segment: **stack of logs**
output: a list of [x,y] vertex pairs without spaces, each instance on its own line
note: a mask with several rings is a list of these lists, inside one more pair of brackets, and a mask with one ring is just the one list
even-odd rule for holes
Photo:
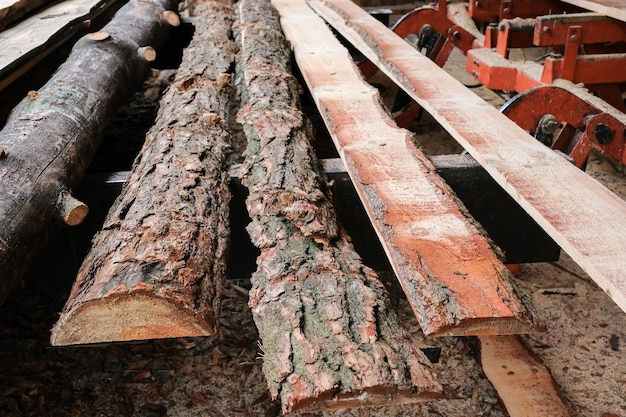
[[[441,397],[443,392],[423,353],[411,343],[390,306],[388,294],[374,271],[362,263],[336,216],[329,187],[311,146],[312,130],[299,104],[300,87],[291,70],[290,41],[296,50],[298,64],[426,335],[475,335],[520,333],[542,329],[526,300],[515,291],[506,268],[494,254],[492,243],[483,235],[423,154],[412,147],[410,133],[396,128],[380,106],[377,93],[362,81],[349,55],[324,24],[302,1],[264,1],[243,0],[234,8],[210,1],[195,9],[195,35],[186,50],[175,80],[162,97],[159,113],[127,180],[87,255],[51,339],[53,346],[170,337],[211,335],[217,330],[221,293],[226,276],[225,259],[229,244],[229,157],[232,135],[229,129],[230,103],[241,101],[238,116],[248,142],[239,176],[250,192],[246,204],[251,220],[247,230],[259,253],[248,300],[262,341],[265,373],[271,395],[281,400],[283,412],[397,404]],[[1,270],[12,278],[0,294],[4,298],[24,270],[11,254],[36,252],[43,240],[33,238],[49,227],[56,212],[69,224],[80,222],[87,208],[70,196],[98,144],[96,139],[125,95],[143,78],[153,56],[147,45],[157,46],[177,20],[171,12],[177,2],[131,0],[103,30],[78,42],[70,58],[49,83],[18,105],[0,136],[0,145],[8,152],[0,164],[0,180],[7,181],[33,145],[22,132],[42,132],[59,154],[57,165],[34,161],[32,171],[48,167],[26,182],[32,189],[16,199],[18,184],[0,190],[13,198],[0,199],[0,210],[11,212],[34,210],[32,194],[44,194],[41,220],[29,225],[17,225],[0,240]],[[112,74],[97,81],[112,97],[94,97],[92,87],[78,88],[76,73]],[[50,126],[64,126],[64,133],[53,132]],[[485,346],[493,347],[494,339],[484,338]],[[85,70],[84,64],[107,66]],[[516,338],[506,338],[515,351]],[[126,25],[128,19],[145,23]],[[129,33],[129,26],[143,33]],[[79,127],[65,127],[74,120]]]

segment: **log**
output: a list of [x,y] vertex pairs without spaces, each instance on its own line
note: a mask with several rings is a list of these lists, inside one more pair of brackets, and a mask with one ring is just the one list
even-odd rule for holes
[[541,417],[545,416],[558,417],[570,417],[559,389],[549,370],[525,345],[517,336],[480,336],[480,359],[485,374],[494,387],[509,416],[514,417]]
[[452,135],[494,179],[546,232],[622,309],[626,312],[626,257],[623,253],[622,244],[626,239],[626,202],[598,182],[540,143],[513,122],[460,83],[363,10],[348,0],[308,0],[309,4],[343,36],[399,86]]
[[512,285],[512,278],[507,268],[494,253],[492,243],[484,236],[425,155],[414,146],[413,134],[396,126],[381,106],[378,92],[363,80],[349,54],[322,20],[302,1],[274,0],[287,36],[293,46],[297,63],[350,175],[401,285],[425,335],[462,335],[528,333],[541,328],[527,304]]
[[245,0],[239,3],[239,26],[236,38],[240,44],[241,56],[237,71],[237,83],[242,91],[242,106],[238,116],[248,140],[241,176],[242,183],[250,189],[246,204],[252,220],[248,228],[252,241],[260,250],[250,292],[249,304],[262,341],[263,368],[272,397],[281,399],[283,413],[381,405],[419,401],[439,396],[442,390],[429,368],[427,359],[410,341],[390,307],[386,291],[374,272],[363,265],[342,228],[338,225],[325,179],[320,173],[318,162],[310,144],[312,132],[299,107],[298,84],[290,69],[288,45],[281,32],[277,14],[268,1]]
[[45,241],[48,230],[52,227],[55,218],[63,218],[58,209],[59,196],[72,190],[82,176],[100,142],[101,132],[131,91],[139,86],[149,71],[149,64],[138,56],[137,49],[141,46],[152,45],[157,46],[165,40],[170,26],[162,20],[163,11],[177,7],[177,0],[155,0],[149,1],[131,0],[105,28],[111,37],[101,42],[83,38],[76,43],[67,61],[40,90],[30,92],[12,112],[0,134],[0,145],[6,157],[0,159],[0,283],[0,304],[22,277],[34,257]]
[[196,30],[190,45],[185,51],[175,81],[164,93],[155,124],[147,134],[145,143],[118,198],[112,206],[85,259],[60,318],[52,332],[51,341],[53,345],[62,345],[189,336],[202,336],[214,334],[218,325],[217,319],[225,274],[225,259],[229,238],[228,218],[230,195],[228,188],[229,176],[225,165],[230,149],[230,135],[227,127],[228,107],[232,92],[229,69],[234,61],[236,46],[230,37],[233,9],[208,1],[195,21]]

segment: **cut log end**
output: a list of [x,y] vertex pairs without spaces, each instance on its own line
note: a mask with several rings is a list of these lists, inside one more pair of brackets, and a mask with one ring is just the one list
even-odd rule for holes
[[163,12],[163,20],[173,27],[178,27],[180,24],[180,18],[179,16],[176,12],[169,10]]
[[52,330],[51,339],[51,345],[57,346],[139,340],[162,338],[208,336],[215,334],[215,329],[190,311],[186,311],[162,299],[145,295],[135,295],[130,296],[112,297],[85,304],[69,314],[62,317]]
[[71,196],[68,191],[63,191],[59,196],[57,203],[58,216],[62,219],[64,223],[70,226],[75,226],[81,224],[86,217],[89,211],[88,206],[84,203]]
[[143,46],[145,47],[141,47],[137,50],[139,57],[148,62],[153,62],[156,58],[156,51],[153,47],[149,46]]
[[105,31],[97,31],[99,32],[94,32],[87,35],[87,38],[94,41],[102,41],[107,39],[110,38],[110,33],[109,33]]

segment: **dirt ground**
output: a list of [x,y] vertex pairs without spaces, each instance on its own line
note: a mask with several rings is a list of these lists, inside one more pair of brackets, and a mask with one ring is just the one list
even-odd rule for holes
[[[233,416],[279,416],[281,407],[269,398],[261,369],[262,361],[257,334],[247,304],[247,269],[231,267],[231,276],[225,292],[219,337],[190,338],[78,347],[51,347],[48,340],[50,329],[58,317],[84,253],[110,198],[98,192],[103,207],[94,211],[92,221],[73,230],[63,229],[55,234],[23,283],[0,309],[0,415],[8,417],[29,416],[189,416],[210,417]],[[551,371],[561,390],[565,404],[574,417],[626,417],[626,315],[563,253],[559,262],[523,265],[516,284],[531,297],[548,325],[548,332],[523,336],[530,348]],[[507,416],[493,388],[484,376],[477,358],[477,342],[471,337],[426,338],[421,332],[403,296],[393,291],[398,315],[418,346],[441,354],[432,366],[445,390],[446,398],[419,404],[323,413],[319,416]],[[154,81],[121,112],[115,129],[129,120],[142,119],[148,126],[154,114],[155,92],[172,75],[162,71],[160,81]],[[418,133],[417,142],[427,154],[455,153],[460,150],[435,123],[424,117],[413,126]],[[586,172],[626,200],[626,179],[622,173],[594,155]],[[99,169],[128,169],[133,157],[119,157],[140,145],[141,139],[122,143],[123,150],[112,150],[125,134],[117,132],[106,143],[109,150],[98,158]],[[446,68],[470,84],[457,60]],[[501,104],[501,98],[489,91],[475,90],[494,105]],[[131,130],[136,134],[147,128],[132,124],[121,131]],[[246,263],[235,258],[233,264]],[[381,271],[385,277],[393,274]]]

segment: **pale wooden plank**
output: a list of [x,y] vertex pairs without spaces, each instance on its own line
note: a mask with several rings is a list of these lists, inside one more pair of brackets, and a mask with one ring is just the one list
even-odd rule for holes
[[583,8],[592,11],[603,14],[610,17],[626,22],[626,3],[622,0],[562,0],[563,2]]
[[44,5],[52,2],[54,0],[0,0],[0,29],[3,29],[21,18],[28,13]]
[[588,274],[622,309],[626,311],[626,258],[623,247],[626,240],[626,202],[593,179],[538,142],[515,124],[444,71],[349,0],[309,2],[329,23],[400,86],[442,125]]
[[412,133],[397,127],[381,106],[378,92],[364,81],[346,49],[342,46],[322,20],[301,0],[274,0],[273,4],[280,13],[282,27],[293,48],[298,65],[383,245],[399,280],[426,334],[440,335],[495,334],[528,332],[534,329],[532,316],[511,285],[507,268],[497,259],[488,240],[480,233],[464,211],[460,209],[446,183],[438,176],[429,160],[411,144]]
[[115,3],[123,3],[123,0],[68,0],[49,6],[37,14],[5,30],[0,33],[0,86],[0,91],[39,62],[53,50],[79,31],[89,27],[89,21]]
[[533,354],[524,345],[517,336],[480,336],[480,358],[485,374],[496,390],[507,412],[510,417],[567,417],[571,416],[565,405],[557,384],[547,367]]

